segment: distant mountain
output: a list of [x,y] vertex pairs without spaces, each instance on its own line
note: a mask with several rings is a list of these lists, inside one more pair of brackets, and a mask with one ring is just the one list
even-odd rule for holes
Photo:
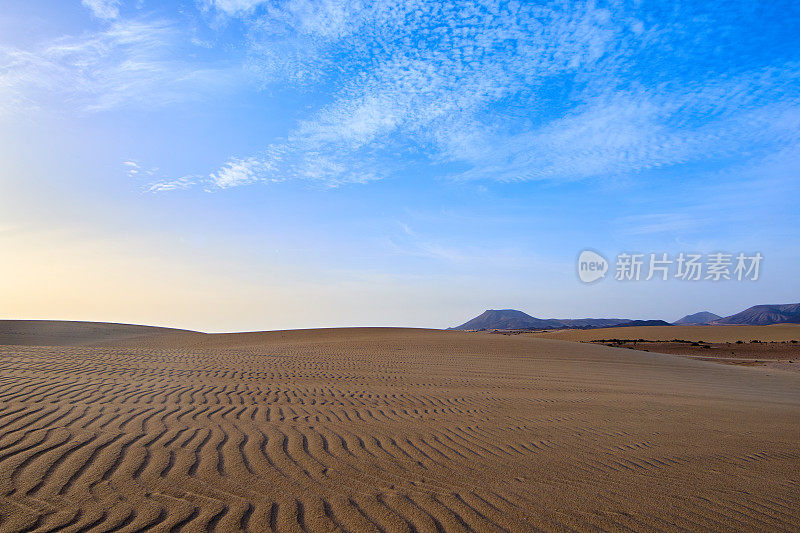
[[521,311],[510,309],[502,310],[487,310],[476,317],[459,326],[451,328],[457,330],[473,330],[496,329],[541,329],[550,328],[553,326],[549,321],[535,318]]
[[693,314],[687,315],[676,321],[672,324],[679,325],[694,325],[707,324],[722,319],[723,317],[707,311],[703,311]]
[[646,326],[671,326],[672,324],[662,320],[632,320],[617,325],[614,327],[623,327]]
[[597,319],[593,318],[589,318],[585,319],[552,319],[559,323],[560,323],[562,328],[590,329],[595,328],[612,327],[628,323],[631,319],[625,319],[613,318],[605,319],[601,318]]
[[489,310],[463,324],[449,329],[460,330],[476,330],[499,329],[503,330],[522,329],[553,329],[610,327],[629,322],[629,319],[618,319],[614,318],[608,319],[541,319],[533,317],[521,311],[510,309],[503,310]]
[[769,305],[757,305],[749,308],[739,313],[714,321],[714,324],[764,325],[778,324],[783,323],[800,323],[800,303],[793,304]]
[[[569,329],[586,329],[610,327],[647,326],[668,326],[673,324],[660,320],[637,320],[613,318],[603,319],[542,319],[531,316],[521,311],[512,309],[489,310],[463,324],[449,329],[458,330],[484,330]],[[766,325],[785,323],[800,323],[800,303],[779,305],[758,305],[734,315],[723,318],[713,313],[705,311],[685,316],[673,323],[677,325],[702,324],[721,324]]]

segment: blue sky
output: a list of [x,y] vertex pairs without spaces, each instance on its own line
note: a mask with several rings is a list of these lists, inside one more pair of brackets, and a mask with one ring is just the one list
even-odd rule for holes
[[[800,157],[800,7],[791,2],[383,2],[212,0],[165,2],[111,0],[0,2],[0,290],[5,295],[0,314],[6,318],[57,318],[156,323],[215,331],[349,325],[451,326],[489,308],[517,308],[541,317],[624,316],[671,319],[704,309],[727,315],[754,304],[798,301]],[[575,258],[585,247],[603,252],[611,261],[619,252],[762,252],[763,274],[757,282],[603,282],[583,286],[576,277]]]

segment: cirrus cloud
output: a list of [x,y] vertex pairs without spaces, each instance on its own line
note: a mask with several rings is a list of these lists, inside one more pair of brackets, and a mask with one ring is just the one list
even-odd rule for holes
[[[210,5],[247,26],[251,68],[268,83],[293,84],[298,90],[328,94],[313,114],[297,122],[283,141],[270,143],[263,153],[229,161],[207,179],[222,188],[256,182],[304,179],[336,185],[393,176],[402,166],[393,154],[406,153],[431,164],[432,175],[497,181],[570,180],[625,175],[681,166],[697,162],[717,163],[745,151],[762,155],[797,143],[798,62],[765,59],[728,68],[716,76],[697,68],[674,68],[670,61],[696,62],[726,51],[702,27],[715,21],[695,22],[679,13],[657,15],[640,8],[591,2],[535,4],[485,1],[457,2],[390,1],[361,2],[290,0],[271,2],[218,0]],[[658,57],[669,49],[673,57]]]

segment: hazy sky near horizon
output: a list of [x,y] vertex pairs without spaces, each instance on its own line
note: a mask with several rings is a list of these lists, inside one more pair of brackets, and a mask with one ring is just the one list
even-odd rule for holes
[[[575,2],[256,0],[90,0],[25,2],[0,0],[0,318],[42,318],[146,323],[215,331],[361,325],[452,327],[490,308],[516,308],[541,318],[620,317],[673,319],[702,310],[731,315],[753,304],[800,302],[800,32],[800,5],[795,2]],[[759,281],[614,281],[581,284],[576,274],[576,256],[588,247],[613,260],[618,253],[760,252],[764,258]]]

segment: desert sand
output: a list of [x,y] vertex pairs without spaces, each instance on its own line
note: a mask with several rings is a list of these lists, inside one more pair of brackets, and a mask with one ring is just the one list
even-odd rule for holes
[[39,342],[29,328],[25,343],[16,343],[0,331],[0,531],[533,531],[600,530],[669,531],[797,531],[800,527],[800,374],[722,365],[672,356],[543,338],[429,330],[365,328],[214,335],[171,331],[69,336],[53,346],[52,328]]
[[722,364],[765,367],[774,370],[800,372],[800,324],[782,324],[778,325],[721,325],[617,327],[580,330],[568,330],[525,332],[502,332],[508,334],[518,334],[545,338],[585,342],[665,354],[679,355]]
[[643,326],[586,329],[567,329],[537,332],[524,334],[553,339],[587,342],[598,339],[645,339],[659,341],[668,341],[674,339],[720,343],[741,341],[748,342],[752,340],[784,342],[795,340],[800,341],[800,324],[778,324],[765,326],[737,325]]

